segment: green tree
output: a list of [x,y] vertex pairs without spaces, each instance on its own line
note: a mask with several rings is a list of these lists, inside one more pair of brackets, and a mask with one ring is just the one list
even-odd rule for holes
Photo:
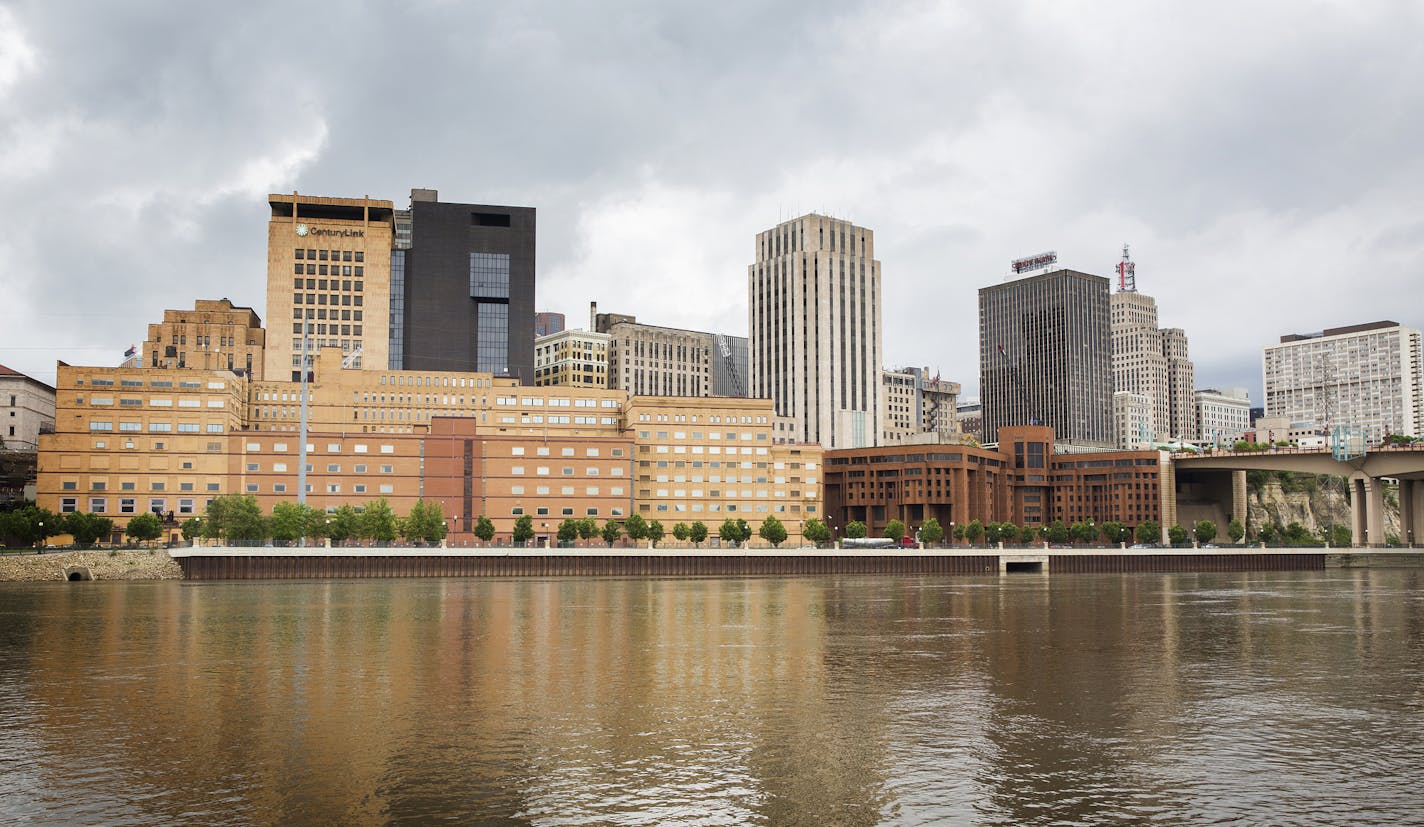
[[437,502],[426,503],[422,498],[414,504],[406,517],[399,521],[399,529],[402,536],[409,542],[422,542],[436,545],[445,538],[448,528],[443,512],[443,506]]
[[768,515],[758,530],[758,535],[773,546],[779,548],[780,544],[786,540],[788,534],[783,524],[774,515]]
[[634,513],[625,520],[623,528],[629,539],[635,542],[640,541],[647,538],[648,534],[647,532],[648,524],[641,515]]
[[522,545],[533,539],[535,534],[532,517],[526,514],[520,516],[515,520],[512,534],[513,542],[517,545]]
[[744,544],[752,538],[753,532],[746,520],[738,518],[736,522],[738,533],[739,541]]
[[578,536],[578,521],[573,519],[564,519],[558,526],[556,535],[559,542],[560,546],[571,546]]
[[740,530],[736,523],[733,519],[727,518],[720,526],[718,532],[719,537],[722,541],[735,544],[740,541]]
[[214,498],[208,505],[204,527],[205,534],[210,538],[221,539],[227,546],[257,546],[262,544],[268,535],[268,526],[254,495],[230,495]]
[[708,527],[701,521],[694,521],[689,527],[689,538],[694,545],[700,547],[700,544],[706,540],[709,533]]
[[832,533],[829,527],[822,521],[816,518],[809,518],[803,525],[803,537],[808,541],[818,546],[830,543],[832,539]]
[[1071,536],[1068,526],[1064,524],[1062,520],[1054,520],[1048,527],[1048,533],[1047,538],[1051,544],[1062,544],[1068,542]]
[[610,519],[605,524],[601,532],[602,538],[610,548],[617,542],[622,535],[623,531],[617,522]]
[[73,537],[76,544],[83,546],[90,546],[94,544],[101,538],[108,537],[112,532],[113,524],[111,519],[90,513],[77,511],[69,513],[63,520],[65,531]]
[[1352,538],[1351,531],[1347,526],[1341,525],[1335,525],[1331,527],[1329,534],[1331,546],[1346,547],[1351,545]]
[[395,540],[398,530],[397,520],[386,498],[382,497],[367,504],[361,514],[361,536],[381,544],[388,544]]
[[1169,542],[1174,546],[1179,546],[1184,544],[1188,537],[1188,533],[1186,529],[1177,523],[1168,528],[1168,534]]
[[202,536],[202,522],[200,518],[194,517],[190,517],[181,524],[180,529],[183,538],[187,541],[191,541]]
[[1305,526],[1298,522],[1291,522],[1284,531],[1284,540],[1288,545],[1302,547],[1317,546],[1322,542],[1312,534]]
[[473,530],[473,534],[484,543],[489,543],[493,538],[496,532],[495,527],[491,519],[481,514],[477,519]]
[[340,546],[352,538],[358,535],[360,515],[350,504],[339,506],[330,516],[330,522],[326,527],[325,535],[331,539],[333,546]]
[[269,522],[269,530],[273,544],[277,546],[288,546],[307,535],[308,517],[305,505],[284,501],[274,504]]
[[1002,523],[997,522],[989,522],[983,526],[983,535],[986,544],[993,545],[998,543],[1003,537]]
[[1227,531],[1228,535],[1233,543],[1240,543],[1246,534],[1245,527],[1239,519],[1232,519],[1228,524]]
[[898,543],[906,536],[906,527],[904,523],[897,519],[892,519],[888,521],[882,535],[887,539],[891,539]]
[[1156,521],[1150,520],[1145,520],[1137,525],[1134,533],[1137,544],[1152,545],[1160,542],[1160,526]]
[[931,517],[925,520],[920,528],[919,537],[921,541],[927,544],[935,544],[940,542],[943,537],[943,530],[936,518]]
[[1026,545],[1035,543],[1038,539],[1039,533],[1037,529],[1030,525],[1025,525],[1020,529],[1019,536],[1019,542]]
[[964,541],[966,534],[966,526],[963,524],[953,525],[953,538],[957,541]]
[[1195,535],[1197,542],[1204,544],[1209,543],[1217,536],[1217,528],[1215,524],[1208,520],[1201,520],[1195,526]]
[[646,525],[646,536],[654,547],[663,539],[665,532],[661,522],[657,520],[651,520]]
[[580,519],[577,523],[579,538],[586,541],[592,540],[600,536],[600,528],[593,517],[587,517]]
[[850,521],[845,527],[845,536],[850,539],[860,539],[865,537],[868,529],[863,521]]
[[689,526],[683,522],[678,522],[673,526],[672,533],[675,539],[680,542],[684,542],[688,539],[690,532]]
[[982,537],[984,537],[985,529],[983,525],[979,520],[975,519],[964,526],[964,539],[971,544],[977,544]]
[[1280,538],[1280,530],[1278,526],[1273,523],[1266,523],[1257,530],[1257,538],[1261,543],[1269,545],[1275,544]]
[[49,537],[64,533],[64,516],[37,506],[32,503],[28,503],[23,506],[10,512],[0,513],[0,544],[13,542],[26,547],[44,543]]
[[1121,521],[1109,521],[1102,524],[1101,529],[1103,537],[1110,543],[1118,543],[1125,542],[1131,533]]
[[1096,532],[1092,524],[1084,521],[1075,521],[1069,528],[1069,532],[1071,540],[1076,543],[1088,543],[1095,539]]
[[138,542],[149,542],[157,539],[163,535],[163,524],[157,515],[150,512],[146,512],[137,515],[130,519],[125,529],[125,534]]

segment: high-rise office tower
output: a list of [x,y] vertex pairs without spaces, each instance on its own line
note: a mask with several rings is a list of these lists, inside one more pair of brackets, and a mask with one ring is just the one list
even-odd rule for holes
[[1321,427],[1349,426],[1362,430],[1370,442],[1377,442],[1389,434],[1424,436],[1424,333],[1389,320],[1324,330],[1320,333],[1284,335],[1279,343],[1263,348],[1263,379],[1266,417],[1284,417],[1290,422],[1309,422]]
[[750,397],[773,398],[777,414],[795,422],[792,438],[833,448],[851,448],[877,445],[881,432],[881,263],[874,258],[873,232],[849,222],[809,213],[756,235],[756,259],[749,267]]
[[[1197,438],[1194,367],[1190,359],[1186,334],[1181,328],[1159,328],[1156,300],[1136,291],[1135,268],[1125,245],[1122,262],[1118,265],[1119,288],[1110,299],[1113,381],[1114,391],[1147,397],[1149,406],[1148,440],[1164,441]],[[1117,434],[1119,445],[1126,437],[1139,441],[1141,424],[1134,421],[1132,434]]]
[[399,323],[391,326],[390,339],[400,338],[401,368],[408,370],[476,371],[517,378],[521,384],[534,384],[535,208],[439,202],[436,190],[413,190],[408,220],[404,214],[397,217],[397,238],[403,243],[407,220],[409,227],[409,247],[395,255],[391,275],[402,297]]
[[387,366],[393,210],[391,201],[306,196],[295,193],[270,195],[265,362],[265,378],[299,380],[303,321],[307,324],[309,359],[319,347],[339,347],[351,368]]
[[1001,427],[1038,424],[1053,427],[1057,442],[1105,448],[1113,445],[1111,347],[1109,316],[1109,284],[1106,278],[1066,269],[1009,281],[979,289],[980,343],[980,384],[984,435],[990,439]]

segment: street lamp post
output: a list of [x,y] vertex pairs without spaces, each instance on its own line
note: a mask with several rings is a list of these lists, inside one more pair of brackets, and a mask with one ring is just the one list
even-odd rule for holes
[[39,554],[43,552],[44,541],[46,538],[44,534],[44,523],[42,520],[38,522],[39,541],[37,546],[36,553]]

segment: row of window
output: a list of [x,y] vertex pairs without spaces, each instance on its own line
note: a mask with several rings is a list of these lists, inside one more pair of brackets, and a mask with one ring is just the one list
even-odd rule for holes
[[[107,481],[99,480],[91,480],[90,491],[102,491],[107,490]],[[61,482],[61,490],[68,491],[78,490],[78,482],[71,479]],[[120,486],[120,491],[137,491],[137,483],[130,481],[121,481]],[[150,487],[150,491],[166,491],[166,482],[160,481],[152,481]],[[194,482],[180,482],[179,491],[196,491]],[[205,486],[206,490],[212,492],[220,491],[220,484],[216,482],[208,482]]]
[[[90,497],[88,501],[88,512],[96,514],[108,514],[108,497]],[[137,500],[133,498],[119,498],[117,514],[137,514]],[[190,515],[195,513],[195,500],[190,498],[179,498],[177,502],[177,514]],[[167,511],[167,501],[163,498],[151,498],[149,502],[148,511],[161,515]],[[78,499],[73,497],[60,498],[60,513],[71,513],[78,510]]]
[[[96,387],[111,387],[115,385],[115,381],[111,379],[95,379],[88,380],[90,385]],[[149,383],[149,387],[158,388],[174,388],[174,383],[170,380],[154,380]],[[122,379],[119,383],[119,387],[143,387],[142,380]],[[203,383],[187,381],[182,381],[178,383],[178,388],[191,389],[197,389],[203,387]],[[224,390],[228,387],[225,382],[219,381],[211,381],[206,383],[206,389]],[[77,386],[82,386],[86,384],[86,379],[76,379],[73,383]]]
[[[541,456],[550,456],[552,449],[548,446],[536,446],[534,455]],[[527,453],[525,446],[513,446],[511,450],[511,456],[523,456]],[[600,449],[596,447],[585,448],[585,456],[590,457],[600,457]],[[571,447],[561,447],[560,456],[574,456],[576,448]],[[611,448],[610,456],[623,457],[623,448]]]
[[[546,466],[535,466],[535,475],[544,476],[550,475],[550,468]],[[609,469],[609,476],[620,477],[624,475],[623,468],[615,466]],[[525,466],[511,466],[510,475],[525,475]],[[561,469],[561,476],[573,476],[575,468],[566,466]],[[599,476],[599,469],[595,467],[586,467],[586,476]]]
[[[172,432],[183,433],[226,433],[226,426],[221,423],[208,423],[204,426],[197,423],[177,423],[176,429],[173,423],[159,422],[150,422],[146,430],[151,433],[168,433]],[[115,430],[113,421],[90,421],[90,432],[110,432]],[[118,432],[142,432],[144,428],[142,423],[119,421],[118,426]]]
[[[176,407],[183,408],[198,408],[203,407],[203,400],[199,398],[178,398]],[[113,406],[116,400],[112,397],[104,397],[92,396],[89,401],[90,406]],[[164,398],[150,398],[147,404],[151,407],[174,407],[174,400]],[[117,400],[120,407],[140,407],[144,404],[142,399],[134,398],[121,398]],[[225,407],[225,400],[219,399],[208,399],[205,407],[220,409]],[[83,403],[84,397],[80,396],[75,398],[77,403]]]
[[[273,442],[268,450],[272,453],[285,453],[289,451],[289,443],[281,442]],[[358,454],[370,453],[370,445],[366,443],[356,443],[351,446],[351,453]],[[326,453],[342,453],[342,445],[338,443],[325,443]],[[392,444],[379,444],[379,454],[395,454],[395,446]],[[260,443],[250,442],[245,445],[247,452],[251,453],[264,451]],[[317,451],[317,444],[307,443],[307,451],[311,453]]]
[[[601,488],[594,486],[585,486],[584,496],[600,496]],[[550,495],[552,489],[548,486],[536,486],[534,493],[539,496]],[[561,496],[575,496],[575,486],[562,486],[560,492]],[[609,488],[609,496],[621,496],[625,493],[623,487],[615,486]],[[516,485],[511,487],[511,495],[524,495],[526,491],[525,486]]]
[[293,251],[296,260],[364,262],[364,251],[338,250],[320,250],[309,248],[298,248]]
[[[272,464],[271,469],[272,473],[285,473],[289,471],[286,463],[277,462]],[[249,462],[244,465],[247,473],[261,473],[261,465],[257,462]],[[337,463],[326,464],[326,473],[341,473],[341,465]],[[368,468],[367,464],[354,464],[353,473],[362,474],[367,473]],[[393,465],[384,464],[379,466],[379,472],[383,474],[393,474]],[[315,466],[307,463],[306,470],[309,474],[314,471]]]
[[[541,516],[551,516],[551,508],[544,506],[534,508],[534,515]],[[575,515],[575,508],[566,506],[560,509],[560,516],[570,517]],[[620,507],[614,507],[610,509],[609,516],[614,517],[624,517],[624,510]],[[526,509],[521,506],[516,506],[511,509],[511,515],[518,516],[526,514]],[[599,516],[599,509],[595,507],[587,507],[585,511],[585,516]]]

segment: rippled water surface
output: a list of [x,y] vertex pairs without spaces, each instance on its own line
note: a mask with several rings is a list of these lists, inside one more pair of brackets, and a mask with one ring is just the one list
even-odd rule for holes
[[0,584],[0,822],[70,824],[362,824],[435,822],[538,824],[1424,824],[1424,570],[1319,573],[940,578],[378,580],[329,582]]

